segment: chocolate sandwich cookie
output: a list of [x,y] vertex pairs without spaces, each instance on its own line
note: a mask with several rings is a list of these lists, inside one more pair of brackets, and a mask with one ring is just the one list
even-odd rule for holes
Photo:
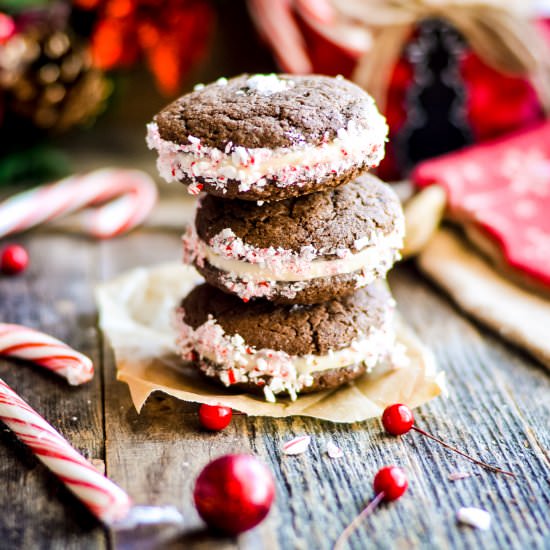
[[183,358],[193,360],[202,372],[225,385],[252,391],[262,390],[267,401],[275,401],[275,394],[287,394],[294,400],[298,394],[337,387],[372,369],[392,352],[394,345],[393,312],[395,304],[384,281],[378,281],[348,297],[313,305],[277,305],[263,299],[248,304],[207,284],[196,287],[183,300],[177,315],[178,325],[178,346]]
[[392,189],[373,176],[364,175],[345,186],[314,194],[259,205],[239,200],[227,201],[211,196],[204,196],[198,206],[194,227],[190,227],[184,238],[184,261],[195,266],[208,282],[226,292],[234,293],[244,300],[263,297],[278,303],[316,303],[347,294],[384,276],[399,256],[404,234],[404,220],[400,202]]
[[161,111],[148,126],[148,146],[158,152],[158,170],[166,181],[179,181],[187,185],[193,195],[202,191],[221,197],[248,200],[278,200],[319,191],[347,183],[365,170],[377,166],[383,157],[387,128],[384,117],[379,113],[372,98],[358,86],[344,79],[322,76],[274,75],[244,75],[229,80],[221,79],[181,97]]

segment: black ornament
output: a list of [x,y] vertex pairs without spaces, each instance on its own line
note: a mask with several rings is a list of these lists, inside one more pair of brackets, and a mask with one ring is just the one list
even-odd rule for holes
[[472,133],[466,118],[465,101],[466,94],[464,84],[459,71],[459,63],[464,47],[464,41],[459,33],[451,26],[439,19],[429,19],[420,23],[417,34],[406,50],[407,57],[414,69],[413,82],[407,94],[406,103],[407,119],[396,137],[396,152],[399,165],[405,174],[422,160],[443,154],[473,142]]

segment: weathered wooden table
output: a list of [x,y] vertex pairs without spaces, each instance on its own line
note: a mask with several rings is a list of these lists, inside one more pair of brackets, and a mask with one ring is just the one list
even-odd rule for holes
[[[184,512],[188,529],[183,536],[168,537],[160,546],[171,548],[330,548],[340,532],[371,496],[372,476],[380,466],[391,462],[405,466],[410,477],[410,491],[398,502],[380,508],[351,539],[352,548],[445,548],[524,549],[550,547],[549,436],[550,378],[542,367],[468,320],[409,265],[400,265],[392,274],[391,283],[403,313],[436,355],[440,365],[447,372],[451,394],[422,407],[417,413],[418,424],[471,453],[518,472],[517,481],[485,471],[414,433],[398,439],[383,434],[378,420],[352,425],[337,425],[305,418],[276,420],[238,415],[226,431],[215,435],[199,430],[195,406],[158,394],[151,398],[139,416],[132,406],[126,385],[116,382],[111,350],[96,328],[96,313],[92,292],[95,284],[131,267],[176,259],[180,253],[178,233],[144,228],[118,240],[98,243],[83,237],[47,230],[34,231],[20,239],[29,249],[33,265],[21,278],[0,278],[0,320],[38,327],[63,339],[91,356],[99,369],[93,383],[75,389],[36,367],[0,360],[0,375],[88,457],[105,461],[107,472],[140,503],[175,504]],[[60,548],[151,548],[150,540],[113,539],[7,430],[0,430],[0,549]],[[201,468],[212,458],[225,453],[246,451],[258,455],[271,467],[277,482],[277,504],[262,526],[236,540],[215,538],[205,532],[191,502],[192,483]],[[455,511],[463,505],[486,508],[494,518],[491,530],[483,532],[457,525]],[[311,434],[315,440],[308,453],[294,458],[281,456],[280,443],[299,434]],[[345,451],[345,457],[333,461],[321,452],[327,440],[336,440]],[[474,472],[474,477],[452,482],[447,475],[457,470]]]

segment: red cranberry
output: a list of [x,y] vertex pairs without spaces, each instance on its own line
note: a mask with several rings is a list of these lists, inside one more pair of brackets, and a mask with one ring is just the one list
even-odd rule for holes
[[10,275],[14,275],[22,272],[27,268],[29,261],[29,257],[27,251],[21,245],[10,245],[5,247],[0,256],[0,271],[5,274]]
[[201,404],[199,411],[199,419],[202,426],[208,430],[215,431],[220,431],[227,427],[231,421],[232,417],[232,410],[230,407],[218,406],[213,406],[205,404]]
[[229,534],[237,534],[252,528],[262,521],[268,513],[273,502],[275,490],[272,474],[267,467],[254,457],[250,455],[227,455],[214,460],[205,467],[197,479],[194,491],[194,501],[199,514],[209,527],[214,528]]
[[395,466],[387,466],[378,471],[374,479],[373,486],[376,494],[384,493],[384,500],[389,501],[397,500],[399,498],[404,494],[408,486],[408,481],[405,473],[402,468]]

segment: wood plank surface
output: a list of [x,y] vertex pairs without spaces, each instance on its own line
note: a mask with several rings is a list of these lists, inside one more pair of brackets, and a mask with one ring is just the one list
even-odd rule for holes
[[[397,439],[383,434],[378,420],[350,425],[337,425],[305,418],[275,420],[237,415],[228,429],[220,434],[204,433],[197,424],[196,407],[159,394],[152,396],[139,416],[133,408],[126,385],[115,381],[115,368],[109,346],[97,337],[91,291],[95,283],[132,267],[180,257],[180,239],[175,232],[143,230],[122,238],[98,244],[78,237],[43,232],[30,234],[26,240],[34,267],[21,278],[0,279],[0,320],[40,326],[95,357],[101,373],[89,386],[75,390],[38,369],[5,361],[0,363],[0,375],[89,456],[106,459],[108,473],[140,503],[177,505],[186,517],[184,534],[168,530],[110,537],[114,548],[241,548],[246,549],[331,548],[339,533],[372,495],[372,477],[379,467],[390,462],[406,467],[410,478],[410,491],[399,502],[382,506],[351,539],[349,548],[455,548],[514,549],[549,548],[549,511],[550,379],[541,366],[462,316],[457,309],[409,265],[400,266],[391,274],[392,289],[405,316],[435,353],[449,380],[450,394],[418,409],[417,424],[485,460],[518,471],[517,481],[487,472],[414,433]],[[10,434],[0,430],[0,479],[6,488],[0,496],[0,541],[8,541],[6,548],[101,548],[108,544],[103,531]],[[254,452],[272,468],[277,482],[277,502],[269,517],[260,527],[236,539],[214,537],[204,529],[191,503],[193,480],[208,460],[228,452]],[[457,525],[454,514],[460,506],[479,506],[490,511],[494,523],[488,532]],[[279,450],[283,441],[304,433],[314,437],[308,453],[294,457],[283,456]],[[337,443],[346,452],[342,459],[330,460],[324,451],[329,440]],[[473,477],[451,483],[449,472],[472,471]]]
[[[0,277],[0,322],[18,323],[41,329],[63,340],[87,354],[99,365],[99,343],[92,289],[99,273],[98,246],[91,241],[77,237],[36,233],[17,240],[29,249],[31,260],[30,268],[19,277]],[[81,505],[31,453],[0,424],[0,549],[98,549],[107,547],[105,532]],[[0,360],[0,376],[88,458],[104,460],[103,413],[101,375],[82,387],[75,388],[43,369],[19,362]]]

